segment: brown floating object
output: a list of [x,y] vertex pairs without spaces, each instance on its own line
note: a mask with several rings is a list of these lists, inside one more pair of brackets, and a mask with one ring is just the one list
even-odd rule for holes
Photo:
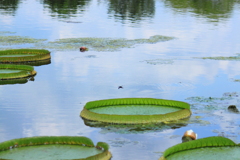
[[182,142],[188,142],[186,141],[196,140],[197,139],[197,135],[194,131],[193,133],[193,130],[189,130],[185,132],[182,138]]
[[236,113],[240,113],[239,112],[238,108],[234,105],[230,105],[228,108],[228,111]]
[[88,48],[86,47],[80,47],[80,51],[83,52],[88,50]]

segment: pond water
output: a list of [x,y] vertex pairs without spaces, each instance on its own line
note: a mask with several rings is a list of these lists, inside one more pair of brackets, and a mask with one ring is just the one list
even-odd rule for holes
[[[60,0],[8,0],[0,2],[0,50],[20,48],[32,48],[47,49],[51,51],[51,63],[42,65],[34,66],[37,74],[33,80],[24,84],[0,85],[0,142],[16,138],[35,136],[56,136],[61,135],[78,136],[85,136],[91,138],[95,143],[101,141],[109,143],[112,156],[112,160],[139,159],[143,160],[158,159],[167,148],[181,142],[181,137],[185,131],[191,129],[197,132],[199,138],[218,135],[228,137],[238,144],[240,140],[240,121],[239,114],[230,112],[226,109],[230,105],[236,105],[240,110],[240,89],[239,60],[230,58],[240,53],[239,29],[240,23],[240,0],[201,0],[197,1],[191,0],[127,0]],[[129,97],[145,97],[185,101],[191,104],[192,115],[185,125],[170,127],[161,125],[151,128],[140,127],[136,129],[109,127],[88,127],[80,117],[80,112],[88,101],[113,98],[127,98]],[[83,44],[90,49],[85,52],[80,52],[79,48]],[[214,57],[206,60],[202,57]],[[80,37],[82,41],[75,41]],[[163,40],[160,36],[166,36]],[[124,88],[118,89],[119,85]]]

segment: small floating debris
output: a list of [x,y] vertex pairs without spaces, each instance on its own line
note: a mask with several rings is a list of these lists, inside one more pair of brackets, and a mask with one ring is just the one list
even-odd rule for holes
[[230,105],[228,108],[228,111],[235,113],[239,113],[239,112],[238,108],[234,105]]
[[83,52],[87,51],[89,49],[86,47],[80,47],[80,51]]
[[118,86],[118,89],[123,89],[123,86]]
[[193,133],[193,130],[189,130],[185,132],[182,138],[182,142],[186,142],[190,141],[195,140],[197,139],[197,135],[194,131]]

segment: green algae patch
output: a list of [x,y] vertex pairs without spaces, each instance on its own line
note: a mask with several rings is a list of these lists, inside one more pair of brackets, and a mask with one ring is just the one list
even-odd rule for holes
[[74,136],[73,137],[69,136],[43,136],[39,137],[31,137],[16,139],[11,140],[0,143],[0,158],[7,159],[15,159],[19,160],[24,159],[68,159],[91,160],[96,160],[94,159],[103,160],[108,160],[111,158],[111,154],[109,151],[109,147],[107,143],[103,142],[98,142],[96,146],[93,144],[92,140],[86,137]]
[[[139,124],[160,123],[165,123],[178,120],[183,119],[190,117],[191,113],[189,104],[184,102],[179,101],[159,99],[149,98],[120,98],[118,99],[110,99],[94,101],[88,102],[84,107],[80,114],[82,118],[90,121],[94,121],[106,123],[123,124]],[[151,109],[155,109],[152,111],[146,111]],[[158,109],[158,114],[154,113]]]
[[236,61],[240,60],[240,54],[237,54],[237,56],[233,56],[225,57],[221,56],[213,57],[198,57],[198,59],[204,59],[217,60],[231,60]]
[[32,66],[24,65],[5,64],[0,64],[0,80],[4,80],[15,79],[24,78],[28,77],[35,76],[37,72],[36,72]]
[[93,38],[89,37],[83,38],[72,38],[60,39],[46,44],[38,44],[43,46],[40,47],[42,47],[51,49],[64,50],[74,50],[79,49],[80,46],[85,46],[90,49],[88,50],[101,51],[115,51],[119,50],[123,48],[130,48],[138,44],[149,44],[167,41],[174,39],[173,37],[162,36],[160,35],[154,35],[156,36],[152,36],[148,39],[136,39],[130,40],[122,38]]
[[4,31],[0,31],[0,35],[9,34],[14,34],[16,32]]
[[33,44],[46,41],[46,39],[37,39],[28,37],[20,36],[15,36],[11,35],[11,36],[0,35],[0,45],[4,45],[2,46],[8,45],[12,45],[27,44]]
[[30,62],[38,61],[49,60],[51,58],[50,53],[50,51],[42,49],[11,49],[9,50],[1,50],[0,53],[0,62],[3,63],[7,63]]
[[208,138],[204,138],[192,141],[181,143],[171,147],[166,150],[163,155],[159,160],[172,160],[189,159],[187,160],[204,159],[209,160],[216,159],[220,160],[231,159],[239,159],[240,153],[240,146],[235,143],[231,140],[227,138],[223,137],[206,137]]

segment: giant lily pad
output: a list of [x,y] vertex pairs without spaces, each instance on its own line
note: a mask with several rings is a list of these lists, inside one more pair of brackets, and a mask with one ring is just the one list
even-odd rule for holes
[[25,65],[21,65],[5,64],[0,64],[0,80],[3,80],[16,79],[30,77],[35,76],[37,72],[36,72],[32,66]]
[[0,143],[0,159],[15,159],[19,160],[24,159],[32,159],[30,160],[39,159],[50,159],[48,160],[57,159],[68,159],[91,160],[96,160],[94,159],[103,160],[109,160],[111,157],[111,153],[107,150],[109,150],[109,145],[103,142],[98,142],[95,147],[92,140],[86,137],[74,136],[76,137],[62,136],[43,136],[41,137],[31,137],[16,139],[11,140]]
[[48,60],[52,57],[50,57],[50,52],[48,50],[38,49],[13,49],[11,50],[6,50],[0,51],[0,62],[2,63],[6,63],[23,62],[30,62],[39,61]]
[[120,124],[141,124],[158,123],[175,121],[181,119],[187,118],[191,115],[190,106],[188,103],[178,101],[158,99],[148,98],[123,98],[119,99],[112,99],[93,101],[87,103],[84,107],[80,114],[82,118],[92,121],[96,121],[100,122]]
[[159,160],[181,160],[183,159],[194,160],[198,159],[211,160],[215,159],[220,160],[224,160],[229,159],[234,160],[238,160],[240,156],[240,146],[235,143],[231,140],[227,138],[223,137],[206,137],[208,138],[204,138],[192,141],[181,143],[167,149]]

